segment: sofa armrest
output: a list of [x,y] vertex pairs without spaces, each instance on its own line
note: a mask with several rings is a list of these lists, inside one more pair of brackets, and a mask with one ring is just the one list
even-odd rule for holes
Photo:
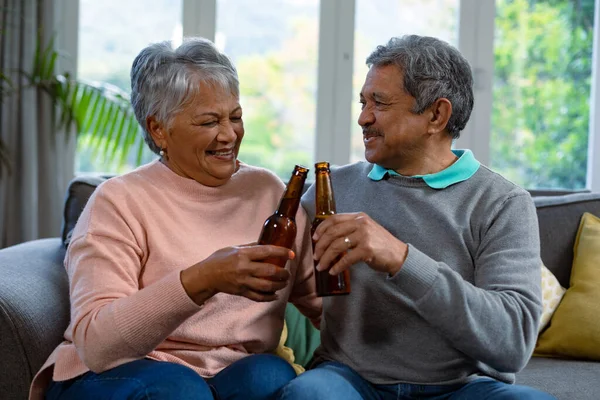
[[61,342],[69,321],[70,314],[68,280],[63,264],[65,250],[59,238],[35,240],[0,250],[0,348],[2,352],[2,367],[0,373],[0,392],[3,398],[26,399],[31,381],[52,351]]

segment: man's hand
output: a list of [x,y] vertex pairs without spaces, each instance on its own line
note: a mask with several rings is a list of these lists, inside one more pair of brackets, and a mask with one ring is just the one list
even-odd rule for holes
[[[408,251],[408,246],[394,236],[364,213],[348,213],[346,214],[337,214],[327,218],[317,227],[313,237],[316,242],[314,253],[315,260],[319,260],[318,270],[323,271],[331,267],[329,273],[333,275],[338,274],[350,266],[362,260],[373,269],[393,275],[399,271],[406,258]],[[344,252],[348,252],[334,266],[330,265],[338,255]]]
[[275,292],[286,287],[291,274],[284,268],[262,262],[265,258],[274,257],[289,260],[295,257],[293,251],[279,246],[250,244],[252,245],[237,246],[220,249],[204,260],[188,268],[181,273],[181,281],[186,292],[197,304],[201,304],[215,294],[219,292],[246,297],[254,301],[263,302],[274,301],[277,297]]

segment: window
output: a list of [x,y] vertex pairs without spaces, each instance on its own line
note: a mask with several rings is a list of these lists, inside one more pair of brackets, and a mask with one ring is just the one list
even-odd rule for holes
[[458,33],[458,22],[459,0],[389,0],[374,2],[370,0],[356,0],[356,9],[354,48],[354,71],[353,76],[351,161],[364,160],[364,147],[362,141],[362,131],[357,122],[360,112],[359,95],[366,75],[368,71],[365,61],[369,54],[379,45],[385,44],[391,37],[412,34],[435,36],[457,47]]
[[[181,18],[182,0],[130,0],[126,1],[114,0],[80,0],[79,21],[78,78],[87,80],[104,82],[114,85],[126,93],[130,94],[130,70],[133,60],[142,48],[152,42],[167,40],[181,41]],[[127,157],[132,160],[122,168],[104,163],[101,157],[95,157],[92,149],[99,146],[92,143],[96,139],[84,133],[78,140],[75,171],[79,173],[92,172],[122,173],[135,167],[135,156]],[[148,162],[156,156],[148,150],[144,155],[144,162]]]
[[594,20],[594,0],[569,1],[565,0],[496,0],[492,125],[490,144],[490,166],[519,185],[529,188],[583,189],[586,184],[590,106]]
[[[238,69],[246,133],[240,155],[241,161],[269,168],[283,178],[288,178],[294,164],[312,165],[316,158],[340,165],[364,158],[361,130],[357,123],[359,112],[358,95],[368,71],[364,61],[377,45],[385,43],[390,37],[413,33],[438,37],[459,48],[473,67],[475,86],[475,107],[469,123],[455,144],[459,148],[472,148],[479,160],[525,188],[600,189],[600,129],[600,121],[590,107],[600,110],[600,56],[593,61],[591,52],[600,50],[600,26],[595,26],[600,0],[204,0],[101,1],[80,0],[78,73],[80,78],[107,81],[129,91],[129,68],[135,55],[149,42],[174,38],[181,41],[181,32],[213,38],[217,46],[232,58]],[[90,156],[90,138],[84,135],[78,143],[77,171],[119,171]],[[146,153],[145,162],[155,156]]]
[[300,1],[296,0],[218,0],[217,8],[215,44],[233,59],[240,78],[240,100],[244,114],[245,135],[239,157],[244,162],[270,169],[281,177],[289,177],[296,163],[310,167],[313,163],[314,146],[319,10],[319,0]]

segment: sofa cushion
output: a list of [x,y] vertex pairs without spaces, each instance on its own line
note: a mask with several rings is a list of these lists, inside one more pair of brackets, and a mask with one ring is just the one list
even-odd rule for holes
[[69,322],[69,291],[67,273],[62,267],[65,251],[58,237],[31,241],[0,250],[0,347],[2,351],[2,371],[0,375],[0,399],[26,399],[32,378],[46,360],[49,355],[63,339],[63,334]]
[[566,289],[562,287],[554,275],[541,263],[542,275],[542,299],[543,309],[538,330],[539,333],[545,328],[558,306],[566,291]]
[[536,354],[542,354],[585,359],[600,360],[600,219],[589,213],[584,213],[575,242],[574,257],[571,278],[571,284],[554,315],[547,330],[540,335],[536,349]]
[[571,195],[544,197],[533,197],[536,206],[540,233],[541,257],[545,265],[557,278],[563,287],[569,287],[569,282],[573,257],[573,247],[580,220],[584,212],[589,212],[600,217],[600,193],[580,193]]
[[95,175],[87,175],[74,178],[70,183],[66,194],[61,233],[61,239],[66,248],[70,241],[72,232],[78,219],[86,204],[96,187],[109,178],[109,176]]
[[516,383],[537,388],[553,395],[558,399],[598,400],[600,392],[600,363],[591,361],[581,361],[547,358],[533,357],[524,370],[516,374]]
[[312,324],[309,319],[302,315],[298,309],[292,304],[288,302],[286,309],[285,318],[289,333],[285,345],[293,349],[296,363],[306,367],[312,357],[314,350],[320,345],[320,332]]

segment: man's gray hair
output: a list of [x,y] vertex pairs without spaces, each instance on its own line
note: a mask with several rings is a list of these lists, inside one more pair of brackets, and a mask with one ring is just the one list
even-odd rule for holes
[[468,121],[473,108],[474,101],[472,72],[468,62],[457,49],[445,42],[436,38],[413,35],[391,38],[387,44],[378,46],[372,54],[367,57],[366,62],[369,67],[376,66],[395,65],[399,67],[404,76],[404,90],[416,99],[415,113],[421,114],[439,98],[447,98],[452,105],[452,113],[446,128],[448,132],[454,139],[458,138]]
[[131,101],[136,118],[143,129],[144,139],[152,151],[158,154],[160,149],[155,143],[148,131],[147,118],[153,116],[168,128],[174,116],[190,104],[199,93],[199,82],[209,82],[214,86],[230,91],[234,96],[239,96],[239,84],[237,72],[230,59],[216,48],[212,42],[203,38],[196,37],[185,39],[181,45],[174,49],[170,40],[152,44],[143,49],[134,60],[131,69]]

